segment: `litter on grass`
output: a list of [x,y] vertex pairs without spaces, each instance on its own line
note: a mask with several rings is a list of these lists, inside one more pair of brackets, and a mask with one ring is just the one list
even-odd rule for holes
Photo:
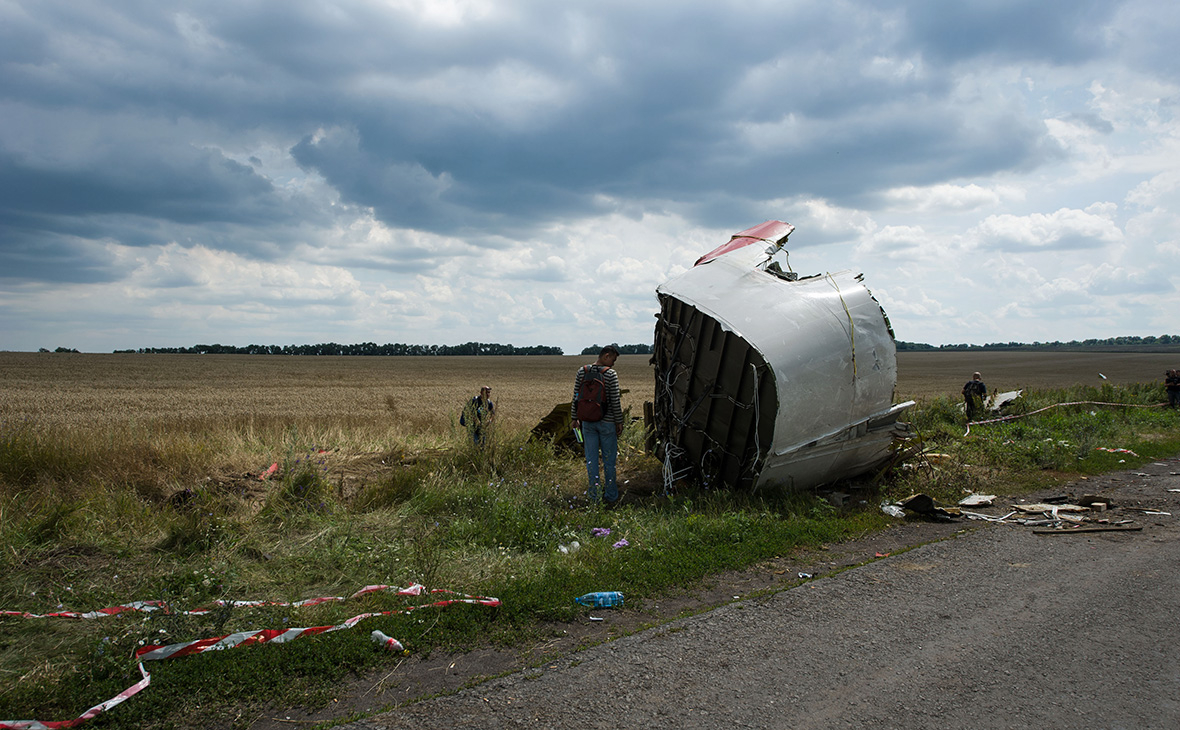
[[996,495],[971,494],[959,501],[958,505],[962,507],[971,507],[992,506],[996,499]]

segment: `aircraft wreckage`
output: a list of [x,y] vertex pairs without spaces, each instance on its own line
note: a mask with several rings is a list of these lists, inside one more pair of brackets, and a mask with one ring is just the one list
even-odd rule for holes
[[847,272],[800,277],[786,267],[785,242],[795,227],[780,221],[769,221],[733,236],[730,241],[698,259],[691,269],[656,288],[660,306],[654,341],[655,399],[649,415],[658,457],[664,460],[667,479],[691,478],[707,486],[753,489],[774,484],[803,489],[861,475],[889,461],[894,440],[905,436],[909,429],[897,419],[914,401],[892,404],[896,382],[896,345],[888,317],[858,276]]

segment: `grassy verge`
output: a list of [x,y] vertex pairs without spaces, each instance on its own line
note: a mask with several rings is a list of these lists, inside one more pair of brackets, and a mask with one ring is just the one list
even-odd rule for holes
[[960,400],[952,398],[939,398],[922,402],[913,414],[913,425],[919,435],[914,451],[924,452],[893,477],[886,490],[890,496],[900,497],[919,491],[952,503],[968,492],[1014,493],[1045,487],[1080,476],[1105,473],[1180,453],[1179,413],[1159,405],[1167,401],[1162,385],[1133,385],[1096,387],[1077,386],[1063,389],[1028,390],[1002,412],[989,417],[1006,419],[967,428]]
[[[374,651],[367,632],[379,628],[416,652],[531,641],[544,621],[570,620],[581,612],[571,598],[593,590],[622,590],[631,606],[727,569],[741,568],[798,549],[847,538],[887,524],[875,498],[841,511],[814,495],[765,491],[756,495],[660,488],[660,465],[639,451],[644,433],[633,424],[624,435],[619,468],[630,504],[609,512],[585,503],[583,465],[520,433],[501,433],[488,448],[475,449],[459,433],[402,435],[375,477],[344,490],[341,448],[325,454],[319,446],[331,438],[357,449],[382,441],[373,435],[323,434],[312,424],[230,426],[217,433],[188,430],[127,432],[115,439],[39,430],[27,424],[0,432],[0,608],[39,613],[100,608],[145,599],[165,600],[171,611],[74,621],[0,618],[0,719],[66,720],[137,681],[134,649],[251,630],[334,625],[359,614],[389,612],[350,630],[308,636],[295,641],[151,663],[152,687],[93,722],[95,727],[244,727],[255,718],[262,698],[291,706],[327,704],[336,682],[389,660]],[[920,491],[950,502],[969,490],[1012,494],[1074,476],[1124,468],[1180,452],[1176,412],[1150,406],[1165,399],[1159,386],[1029,392],[1009,411],[1023,418],[967,429],[955,399],[924,400],[912,414],[921,447],[879,487],[885,498]],[[379,591],[358,599],[299,608],[278,606],[220,608],[201,615],[184,615],[219,599],[287,602],[320,596],[346,596],[363,585],[414,583],[503,599],[500,609],[464,605],[403,611],[423,601]],[[268,461],[280,451],[280,470],[269,482],[208,479],[209,473]],[[1055,403],[1104,402],[1047,408]]]

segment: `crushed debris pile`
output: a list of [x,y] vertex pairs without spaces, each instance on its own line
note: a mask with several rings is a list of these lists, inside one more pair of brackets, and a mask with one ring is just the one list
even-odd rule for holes
[[[1079,496],[1068,494],[1046,497],[1034,502],[1019,501],[1002,506],[997,495],[969,494],[954,505],[941,504],[926,494],[916,494],[898,502],[881,504],[882,510],[892,516],[901,518],[912,517],[941,521],[965,519],[1039,528],[1033,531],[1037,534],[1068,532],[1137,531],[1143,528],[1138,522],[1147,517],[1172,517],[1172,512],[1147,506],[1115,503],[1110,496],[1090,494]],[[1146,478],[1152,475],[1141,473],[1137,477]]]

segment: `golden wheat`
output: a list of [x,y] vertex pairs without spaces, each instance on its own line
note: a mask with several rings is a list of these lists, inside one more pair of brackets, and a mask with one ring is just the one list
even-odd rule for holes
[[1153,353],[998,351],[975,352],[963,351],[929,352],[905,351],[898,353],[898,376],[897,391],[899,398],[923,399],[941,396],[959,397],[963,383],[970,379],[973,372],[980,371],[989,390],[1006,391],[1032,388],[1041,389],[1060,389],[1078,385],[1094,386],[1162,382],[1165,370],[1180,366],[1180,353]]
[[[465,402],[484,384],[492,386],[500,426],[509,429],[530,429],[558,403],[570,400],[574,370],[590,357],[318,357],[25,353],[0,352],[0,380],[5,384],[0,417],[6,423],[105,432],[115,429],[206,431],[220,429],[268,433],[284,426],[313,426],[335,430],[376,429],[422,434],[449,430]],[[1180,358],[1169,353],[905,352],[899,354],[898,397],[954,396],[973,371],[981,370],[989,387],[1005,390],[1026,387],[1065,387],[1075,384],[1152,382]],[[646,356],[623,356],[617,363],[626,405],[639,415],[642,402],[653,399],[654,379]]]
[[[30,422],[46,426],[101,430],[116,426],[136,425],[146,429],[227,426],[247,428],[276,422],[320,424],[325,427],[412,425],[414,430],[444,429],[456,418],[465,401],[486,384],[492,386],[499,424],[507,428],[531,428],[558,403],[570,401],[575,368],[590,357],[321,357],[0,353],[0,378],[5,384],[5,396],[0,405],[0,417],[7,422]],[[621,357],[617,366],[624,389],[624,405],[635,405],[652,398],[653,382],[644,356]]]

